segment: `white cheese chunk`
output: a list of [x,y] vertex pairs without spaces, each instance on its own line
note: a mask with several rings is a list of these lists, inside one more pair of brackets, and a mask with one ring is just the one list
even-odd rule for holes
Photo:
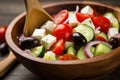
[[79,22],[76,17],[75,13],[70,13],[69,16],[69,20],[68,20],[70,25],[73,27],[78,25]]
[[35,29],[32,35],[34,37],[39,39],[40,41],[46,34],[46,33],[45,29]]
[[107,34],[109,39],[116,34],[118,34],[119,33],[117,28],[111,28],[108,30],[108,34]]
[[54,29],[56,26],[56,24],[55,23],[51,21],[47,21],[41,28],[47,29],[46,30],[47,33],[52,33]]
[[81,9],[81,13],[86,14],[88,14],[93,15],[93,11],[94,12],[92,8],[89,6],[85,6],[85,7]]
[[52,45],[57,41],[56,37],[52,36],[54,35],[49,34],[47,35],[46,36],[42,38],[42,43],[45,47],[46,45],[47,50],[49,50]]
[[56,60],[56,56],[55,53],[54,53],[51,51],[47,51],[44,56],[43,58],[47,60]]
[[86,24],[94,29],[95,29],[95,27],[91,19],[92,18],[88,18],[86,19],[80,23],[82,24]]

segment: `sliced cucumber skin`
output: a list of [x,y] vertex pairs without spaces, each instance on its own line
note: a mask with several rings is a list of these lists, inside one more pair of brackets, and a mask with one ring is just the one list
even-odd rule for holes
[[67,53],[68,54],[76,55],[76,51],[73,46],[70,46],[69,48],[68,46]]
[[87,59],[87,58],[84,52],[84,46],[80,47],[80,48],[77,53],[77,55],[78,59],[82,60]]
[[30,49],[32,53],[33,56],[34,54],[34,56],[43,58],[44,55],[46,51],[46,47],[44,46],[40,46]]
[[111,19],[107,17],[110,16],[111,16],[117,20],[116,23],[111,22],[112,25],[111,26],[111,27],[119,29],[117,30],[120,31],[120,25],[118,20],[116,16],[114,16],[116,15],[110,12],[107,12],[107,14],[106,12],[104,16],[110,20],[111,21]]
[[102,43],[101,43],[97,45],[94,53],[94,56],[99,56],[107,53],[111,51],[112,49],[108,46]]
[[94,31],[91,27],[86,24],[79,24],[75,29],[74,27],[74,32],[78,32],[82,34],[87,40],[87,42],[89,42],[94,39],[95,35]]

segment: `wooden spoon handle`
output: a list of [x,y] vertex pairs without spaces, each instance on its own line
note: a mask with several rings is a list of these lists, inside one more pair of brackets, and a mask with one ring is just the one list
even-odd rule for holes
[[53,20],[52,16],[45,11],[42,7],[39,1],[40,0],[24,0],[25,2],[27,13],[26,17],[25,24],[23,32],[26,37],[29,36],[31,36],[35,28],[38,28],[43,25],[46,21],[50,20],[54,21]]
[[12,52],[10,52],[8,56],[8,57],[1,61],[0,62],[0,77],[2,77],[9,69],[16,61],[16,59]]
[[[41,6],[39,2],[39,0],[24,0],[26,7],[27,11],[32,10],[30,9],[36,8],[34,9],[38,8]],[[39,7],[38,7],[38,6],[39,6]]]
[[37,9],[43,12],[48,16],[51,18],[52,21],[52,18],[43,8],[39,1],[40,0],[24,0],[25,2],[27,12],[31,11],[33,9]]

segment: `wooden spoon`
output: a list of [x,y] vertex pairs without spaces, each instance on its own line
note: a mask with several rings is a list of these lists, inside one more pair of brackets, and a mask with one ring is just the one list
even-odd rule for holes
[[30,36],[33,32],[35,28],[38,28],[42,25],[47,21],[49,20],[53,20],[51,16],[43,9],[39,2],[39,0],[25,0],[26,7],[27,11],[26,19],[23,32],[25,36]]
[[2,77],[12,66],[17,60],[16,59],[12,52],[10,52],[8,56],[6,57],[8,58],[6,58],[1,61],[0,62],[0,77]]

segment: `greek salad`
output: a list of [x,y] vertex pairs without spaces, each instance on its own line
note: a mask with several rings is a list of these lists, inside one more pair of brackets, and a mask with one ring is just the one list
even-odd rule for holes
[[69,11],[66,9],[62,10],[59,12],[54,16],[53,15],[54,21],[46,21],[46,23],[38,28],[36,28],[31,36],[29,37],[20,36],[19,39],[19,44],[21,48],[22,49],[27,52],[30,52],[31,55],[45,59],[50,60],[82,60],[95,57],[98,56],[109,53],[112,50],[120,46],[120,36],[119,29],[120,31],[119,22],[115,14],[111,12],[107,12],[103,14],[102,15],[96,12],[91,6],[88,5],[79,10],[79,6],[76,6],[76,10],[74,11]]

